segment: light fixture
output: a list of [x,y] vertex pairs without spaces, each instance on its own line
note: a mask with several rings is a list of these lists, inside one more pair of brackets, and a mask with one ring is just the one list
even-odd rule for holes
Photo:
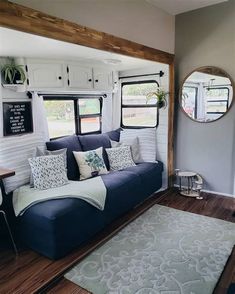
[[106,64],[113,65],[117,65],[121,63],[122,61],[118,59],[105,59],[102,61]]

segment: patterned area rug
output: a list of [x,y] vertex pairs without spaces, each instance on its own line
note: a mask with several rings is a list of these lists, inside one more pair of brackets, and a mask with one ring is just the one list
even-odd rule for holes
[[235,242],[235,224],[221,220],[182,211],[158,205],[155,205],[137,219],[131,223],[110,240],[92,253],[65,275],[67,279],[95,294],[192,294],[211,294],[221,274]]

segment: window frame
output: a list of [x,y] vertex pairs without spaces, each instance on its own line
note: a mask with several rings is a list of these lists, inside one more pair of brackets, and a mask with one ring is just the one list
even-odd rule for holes
[[[42,95],[43,97],[43,101],[73,101],[74,105],[74,117],[75,131],[75,135],[82,135],[95,134],[99,134],[101,133],[102,123],[102,112],[103,102],[102,97],[87,97],[63,96],[54,97],[52,96]],[[84,99],[82,100],[89,99],[99,99],[100,111],[99,113],[91,114],[80,114],[79,111],[79,99]],[[82,118],[90,118],[93,117],[99,117],[99,129],[98,131],[86,132],[81,132],[81,122]],[[49,140],[53,140],[64,137],[69,136],[69,134],[61,136],[57,137],[53,137]]]
[[191,85],[187,85],[182,88],[185,88],[195,89],[195,105],[194,114],[194,118],[192,119],[197,119],[197,114],[198,104],[197,106],[198,102],[198,87],[196,86]]
[[209,87],[211,88],[206,87],[207,91],[213,90],[224,89],[228,91],[227,94],[227,99],[214,100],[210,100],[208,101],[207,99],[207,103],[221,102],[225,102],[226,104],[226,111],[224,112],[206,112],[206,114],[224,114],[228,111],[229,107],[229,103],[230,89],[228,87],[222,86],[224,87]]
[[[133,129],[152,128],[157,128],[159,124],[159,109],[156,104],[132,104],[126,105],[128,104],[123,104],[123,86],[128,85],[139,84],[156,83],[156,84],[159,89],[159,83],[155,80],[137,80],[133,81],[121,82],[121,128],[126,129]],[[129,108],[156,108],[156,125],[154,126],[127,126],[123,124],[123,110],[124,108],[128,109]]]

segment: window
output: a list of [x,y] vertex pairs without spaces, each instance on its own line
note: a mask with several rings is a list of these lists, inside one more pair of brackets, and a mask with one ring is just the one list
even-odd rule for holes
[[184,86],[183,89],[182,102],[184,110],[191,118],[196,119],[197,119],[197,104],[198,88],[194,86]]
[[206,99],[207,103],[206,108],[206,113],[209,114],[223,114],[228,110],[229,104],[229,88],[225,87],[215,88],[216,87],[212,88],[206,88]]
[[79,118],[80,124],[79,122],[81,134],[95,132],[99,132],[101,128],[101,101],[98,99],[80,99],[78,100],[79,106]]
[[122,83],[122,121],[121,123],[123,127],[156,127],[158,123],[158,110],[156,106],[156,99],[147,100],[146,96],[148,93],[156,91],[159,85],[156,81],[141,81],[139,82],[132,82]]
[[102,102],[102,98],[72,98],[68,97],[64,98],[63,97],[59,98],[54,97],[44,96],[44,104],[45,106],[50,138],[56,138],[68,135],[76,134],[99,133],[101,130],[101,122]]

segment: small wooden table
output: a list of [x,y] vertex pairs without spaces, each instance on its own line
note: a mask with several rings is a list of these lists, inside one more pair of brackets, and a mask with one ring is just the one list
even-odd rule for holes
[[[15,171],[0,167],[0,207],[1,207],[3,200],[3,195],[6,195],[4,186],[3,179],[10,177],[15,175]],[[15,253],[18,254],[17,248],[13,236],[10,226],[8,222],[6,213],[4,210],[0,209],[0,213],[3,214],[4,219],[6,223],[7,229],[10,236]]]

